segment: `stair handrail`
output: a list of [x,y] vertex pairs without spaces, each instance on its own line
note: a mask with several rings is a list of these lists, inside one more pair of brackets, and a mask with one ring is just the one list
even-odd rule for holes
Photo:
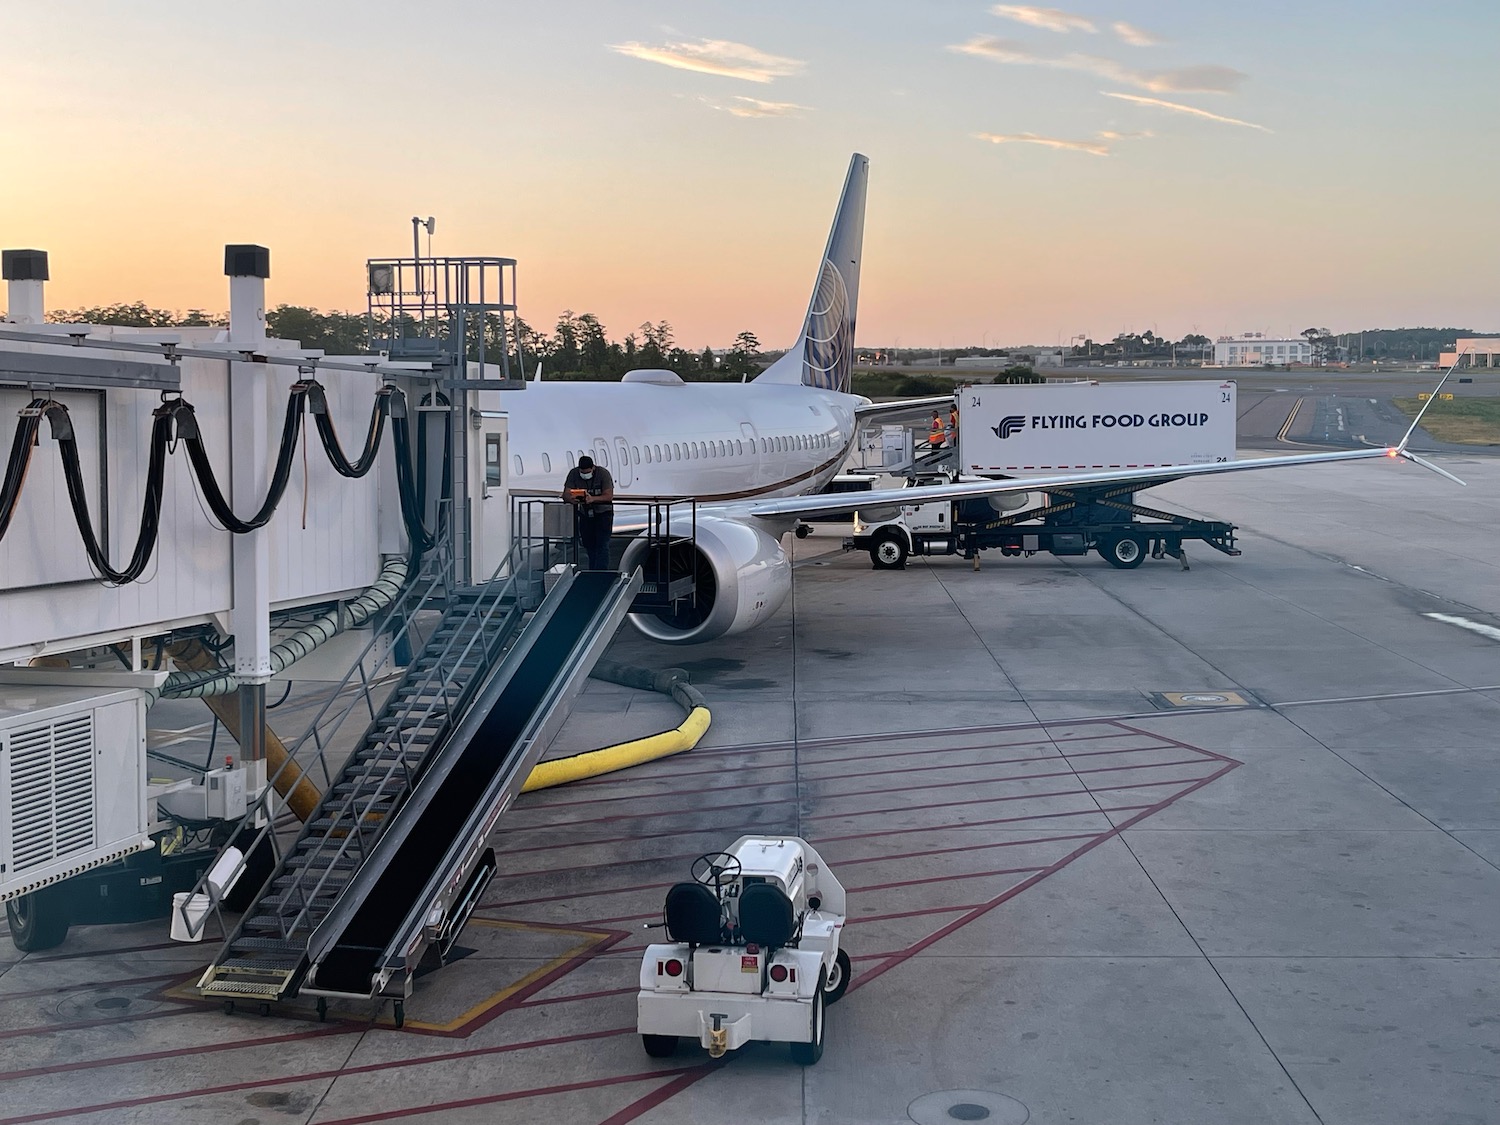
[[[407,774],[407,757],[411,743],[407,734],[399,752],[379,774],[373,767],[355,779],[355,786],[332,816],[333,825],[311,852],[306,867],[313,868],[313,856],[323,860],[321,872],[310,892],[299,883],[293,888],[302,898],[290,920],[285,913],[278,914],[278,928],[284,940],[289,939],[307,919],[337,864],[357,842],[360,852],[365,854],[385,823],[383,814],[374,814],[374,807],[391,796],[386,787],[398,769]],[[487,607],[483,620],[470,636],[457,660],[461,664],[494,616],[495,609],[503,602],[514,577],[501,578],[501,567],[476,593],[460,624],[468,623],[482,604]],[[405,686],[424,687],[453,666],[447,659],[461,630],[442,647],[437,659],[413,684],[397,683],[396,692]],[[413,707],[393,713],[398,722],[392,733],[402,734],[402,727],[410,727]],[[446,699],[445,692],[427,702],[417,726],[430,719],[440,698]],[[318,812],[302,830],[288,851],[293,851],[309,831],[312,820],[323,819],[321,802]],[[360,801],[359,782],[375,779],[375,788]],[[491,658],[483,660],[474,676],[481,677],[487,670]],[[334,839],[340,840],[330,856],[323,844]],[[342,837],[335,834],[340,821],[346,822]],[[380,826],[367,833],[372,821]],[[449,708],[450,712],[460,700],[453,700]],[[421,698],[419,689],[412,698]]]
[[[293,763],[309,738],[314,740],[326,780],[329,776],[322,737],[325,717],[358,676],[364,688],[349,694],[348,700],[330,729],[337,729],[362,698],[371,712],[372,726],[379,713],[369,702],[371,688],[365,672],[366,659],[388,633],[390,650],[420,634],[417,624],[418,615],[432,608],[437,601],[447,602],[453,593],[448,580],[453,571],[448,537],[444,536],[409,578],[407,584],[373,625],[370,638],[303,733],[288,749],[285,761],[267,780],[264,788],[232,830],[223,849],[189,891],[189,895],[208,894],[227,947],[242,928],[244,919],[232,935],[224,925],[219,894],[210,889],[208,877],[223,854],[260,820],[264,821],[244,848],[238,865],[227,877],[225,885],[241,875],[250,858],[269,836],[276,870],[307,833],[307,825],[287,848],[282,847],[271,806],[276,791],[275,784]],[[476,597],[464,619],[471,619],[480,605],[488,606],[475,638],[494,618],[496,608],[503,602],[507,588],[516,582],[516,568],[511,565],[518,552],[514,546],[500,567],[476,593]],[[346,835],[311,893],[306,896],[291,925],[279,926],[283,939],[289,938],[312,905],[334,867],[355,838],[363,842],[363,831]],[[207,926],[207,913],[199,919],[190,919],[184,916],[190,934],[196,937]],[[380,796],[379,792],[359,810],[356,824],[361,824]],[[402,744],[398,762],[402,762],[411,748],[409,736]],[[269,878],[252,901],[257,903],[271,887]],[[325,810],[321,801],[308,823],[322,816]],[[335,816],[340,819],[353,802],[348,799]],[[382,789],[397,762],[393,762],[380,782]],[[430,702],[423,719],[430,717],[437,700]],[[443,665],[438,663],[424,673],[429,677]],[[459,659],[471,650],[472,637]],[[446,656],[452,644],[452,637],[442,653]],[[359,794],[357,785],[349,797]],[[486,666],[494,657],[487,653]]]

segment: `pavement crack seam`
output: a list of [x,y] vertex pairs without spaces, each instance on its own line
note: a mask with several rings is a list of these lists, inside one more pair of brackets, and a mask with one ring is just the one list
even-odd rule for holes
[[1201,944],[1151,874],[1122,831],[1119,838],[1144,876],[1197,950],[1199,955],[1208,966],[1256,1035],[1315,1119],[1322,1125],[1323,1119],[1307,1095],[1266,1037],[1225,978],[1211,956],[1206,953]]

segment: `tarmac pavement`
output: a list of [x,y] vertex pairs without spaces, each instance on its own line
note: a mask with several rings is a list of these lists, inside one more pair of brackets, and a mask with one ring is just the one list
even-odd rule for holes
[[[501,870],[461,942],[466,956],[418,981],[403,1030],[371,1005],[336,1004],[323,1025],[300,1000],[265,1016],[220,1013],[188,988],[214,947],[169,943],[165,923],[75,929],[61,949],[24,957],[0,941],[0,1125],[39,1120],[90,1122],[691,1122],[727,1120],[863,1125],[960,1120],[1050,1123],[1500,1123],[1500,642],[1450,620],[1500,628],[1500,460],[1443,457],[1467,490],[1410,465],[1380,461],[1182,482],[1151,492],[1152,503],[1240,524],[1241,558],[1189,547],[1191,571],[1169,559],[1118,572],[1097,559],[914,559],[904,572],[872,572],[866,556],[840,553],[833,528],[795,542],[795,596],[768,627],[696,648],[664,649],[622,632],[611,659],[690,669],[715,718],[699,749],[640,769],[522,798],[495,836]],[[717,1064],[691,1044],[667,1061],[647,1059],[633,1030],[636,970],[667,885],[685,877],[689,860],[748,831],[801,832],[850,888],[851,990],[829,1013],[827,1050],[815,1068],[794,1066],[783,1046],[752,1044]],[[666,698],[591,681],[552,749],[564,754],[675,726],[682,712]],[[1174,707],[1163,692],[1201,697]]]

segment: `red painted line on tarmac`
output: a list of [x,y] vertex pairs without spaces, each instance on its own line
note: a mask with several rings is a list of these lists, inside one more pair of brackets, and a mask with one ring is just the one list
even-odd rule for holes
[[[1214,751],[1186,743],[1168,736],[1147,732],[1124,722],[1119,722],[1116,724],[1128,731],[1133,731],[1149,737],[1154,738],[1180,748],[1191,750],[1208,756],[1220,761],[1237,765],[1242,764],[1229,756]],[[1169,716],[1172,712],[1164,712],[1163,717]]]
[[4,1118],[0,1118],[0,1125],[26,1125],[31,1122],[62,1117],[87,1115],[167,1102],[304,1082],[330,1080],[364,1074],[488,1056],[636,1033],[636,1028],[632,1026],[600,1031],[424,1056],[288,1075],[157,1094]]
[[970,844],[911,852],[852,859],[847,857],[838,860],[838,866],[842,868],[860,864],[879,863],[963,852],[973,852],[1004,847],[1024,846],[1088,838],[1096,833],[1080,833],[1055,836],[1029,838],[1020,840],[1000,841],[981,844]]
[[[658,800],[673,797],[700,797],[704,794],[716,794],[748,789],[771,789],[781,786],[797,786],[812,783],[957,769],[979,769],[1010,765],[1034,765],[1055,759],[1045,757],[984,759],[968,762],[913,766],[884,770],[865,770],[843,775],[824,777],[812,776],[804,772],[795,777],[781,781],[712,786],[701,790],[676,789],[665,792],[632,793],[550,803],[546,807],[550,809],[643,800]],[[1148,753],[1178,748],[1193,749],[1185,744],[1168,743],[1164,745],[1127,748],[1059,755],[1065,761],[1070,757]],[[918,754],[973,752],[996,748],[987,745],[906,752],[841,759],[835,761],[860,761],[878,758],[902,758]],[[520,854],[531,851],[556,850],[556,841],[551,843],[504,849],[504,854]],[[638,839],[637,835],[579,841],[584,846]],[[659,780],[677,780],[694,774],[661,774]],[[517,832],[542,831],[548,826],[516,829]],[[721,770],[696,772],[718,774]],[[828,794],[832,796],[860,795],[856,794]],[[698,829],[705,834],[712,829]],[[784,770],[790,766],[776,766]],[[1039,742],[1039,746],[1051,745]]]
[[599,1125],[626,1125],[722,1067],[722,1062],[714,1062],[686,1070],[660,1088],[648,1094],[602,1121]]
[[192,1014],[202,1009],[185,1004],[178,1008],[90,1020],[83,1020],[0,1031],[0,1040],[67,1031],[82,1030],[103,1026],[113,1026],[156,1019]]
[[606,998],[623,995],[635,995],[639,990],[635,987],[628,987],[583,993],[571,994],[535,999],[530,999],[514,1006],[519,1009],[546,1006],[577,1001],[582,1001]]
[[[573,848],[668,839],[701,835],[722,835],[722,829],[703,827],[692,827],[673,831],[663,831],[644,835],[640,833],[578,841]],[[556,851],[557,845],[555,841],[549,844],[512,848],[499,847],[496,854],[505,856],[518,855],[538,851]],[[854,834],[849,836],[825,838],[824,841],[863,838],[867,836],[887,834],[887,832]],[[887,771],[892,773],[909,772],[931,769],[958,768],[973,768],[969,767],[934,766],[930,767],[918,767],[911,771]],[[907,832],[936,830],[928,827],[889,830],[889,834]],[[1134,750],[1090,752],[1096,754],[1136,753],[1145,751]],[[520,829],[516,832],[544,831],[540,826],[535,829]],[[979,823],[988,824],[1005,823],[1005,819]],[[1028,817],[1007,818],[1013,820],[1036,819]],[[1041,814],[1045,817],[1074,814]],[[977,825],[970,824],[963,827],[973,827]],[[1057,776],[1067,776],[1060,772]],[[1118,767],[1122,769],[1137,767]],[[1167,749],[1163,747],[1149,749]],[[1090,808],[1089,812],[1097,811]]]
[[[684,1072],[690,1073],[700,1068],[678,1068],[671,1070],[621,1075],[538,1088],[457,1099],[427,1105],[326,1120],[319,1125],[368,1125],[372,1123],[533,1098],[641,1082],[660,1078],[664,1075]],[[665,1084],[662,1100],[677,1092],[675,1082]]]
[[623,894],[670,887],[673,882],[658,882],[624,887],[612,887],[525,899],[488,902],[482,904],[485,909],[496,909],[539,904],[615,894]]
[[0,993],[0,1003],[38,996],[48,996],[71,992],[109,989],[176,980],[182,979],[186,975],[182,971],[157,975],[61,985],[50,988],[4,993]]
[[123,948],[85,951],[42,957],[27,957],[24,964],[43,964],[94,957],[112,956],[169,949],[183,949],[183,943],[174,941]]
[[331,1025],[309,1030],[254,1039],[190,1046],[43,1066],[0,1073],[0,1082],[34,1077],[135,1064],[161,1059],[222,1052],[246,1048],[280,1044],[339,1034],[358,1034],[368,1030],[366,1024],[339,1026]]
[[924,917],[975,910],[979,904],[925,908],[915,910],[865,916],[857,918],[846,918],[846,928],[865,923],[898,920],[915,917]]
[[[1123,789],[1145,788],[1176,784],[1185,784],[1197,779],[1179,779],[1165,781],[1136,783],[1129,785],[1099,787],[1082,791],[1078,790],[1055,791],[1040,793],[1017,794],[963,801],[941,802],[918,806],[899,806],[855,812],[833,812],[806,815],[803,819],[809,821],[844,818],[855,819],[897,813],[925,812],[937,809],[1011,802],[1019,800],[1036,800],[1055,797],[1075,797],[1092,793]],[[952,828],[959,828],[965,825],[951,825]]]
[[[1187,761],[1178,761],[1142,766],[1105,767],[1094,770],[1066,770],[982,780],[964,780],[920,786],[904,786],[853,791],[815,798],[821,800],[831,800],[899,792],[903,793],[988,784],[999,784],[1101,772],[1118,772],[1123,770],[1157,768],[1172,765],[1192,765],[1209,764],[1201,759]],[[794,804],[805,798],[790,797],[717,805],[677,808],[638,813],[626,813],[576,820],[559,820],[550,827],[569,829],[587,825],[644,820],[681,815],[739,811],[748,808],[762,809],[780,805]],[[538,872],[506,873],[495,876],[496,879],[518,877],[522,875],[550,873]],[[583,870],[588,868],[562,868],[555,871]],[[693,794],[683,791],[680,796],[691,798]]]
[[976,909],[947,924],[871,969],[862,973],[851,982],[850,989],[867,984],[965,926],[975,921],[1103,843],[1222,776],[1240,764],[1232,759],[1225,759],[1225,767],[1208,777],[1196,780],[1181,791],[1171,795],[1142,810],[1132,817],[1079,847],[1049,866],[1040,870]]
[[[1123,734],[1119,731],[1065,738],[1044,737],[1016,742],[989,742],[964,745],[901,750],[882,753],[860,753],[837,758],[813,758],[802,764],[816,766],[923,755],[1010,749],[1025,746],[1052,747],[1109,738],[1138,737],[1192,749],[1197,749],[1144,731],[1127,730]],[[722,768],[693,771],[667,771],[654,775],[634,775],[656,780],[664,780],[708,774],[719,775],[725,772]],[[619,774],[572,784],[569,789],[606,785],[619,786],[632,780]],[[739,768],[733,772],[740,773],[756,770],[791,768],[792,762]],[[1079,753],[1104,754],[1138,752],[1158,747],[1134,747],[1118,750],[1083,752]],[[569,802],[537,802],[537,806],[559,807]],[[857,740],[839,740],[835,745],[844,744],[855,745]],[[1015,762],[1034,761],[1034,757],[1010,760]],[[1005,764],[1005,759],[989,764]]]
[[[976,828],[1033,821],[1098,815],[1102,812],[1096,805],[1082,810],[999,818],[979,821],[969,821],[956,825],[925,825],[907,828],[875,830],[838,836],[821,837],[813,842],[820,848],[831,843],[915,833],[928,833],[944,831],[966,831]],[[1124,806],[1115,811],[1133,810],[1149,806]]]
[[1050,870],[1050,865],[1046,867],[1029,866],[970,873],[961,873],[869,885],[855,888],[848,888],[847,893],[852,894],[886,890],[910,886],[944,883],[993,877],[1009,874],[1024,874]]

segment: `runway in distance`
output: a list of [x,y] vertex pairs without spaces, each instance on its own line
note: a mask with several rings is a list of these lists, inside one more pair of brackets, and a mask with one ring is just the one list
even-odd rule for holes
[[[507,395],[513,489],[556,493],[579,455],[587,452],[612,473],[620,500],[657,496],[698,500],[695,557],[679,563],[697,570],[698,592],[693,603],[672,614],[632,614],[632,623],[651,639],[674,644],[697,643],[744,631],[766,620],[780,607],[791,590],[791,565],[780,538],[804,519],[948,498],[1000,497],[1073,484],[1140,482],[1142,487],[1191,476],[1388,457],[1402,457],[1458,480],[1405,448],[1421,415],[1398,446],[1288,456],[1151,470],[1105,470],[1011,480],[983,480],[850,494],[818,495],[845,463],[863,422],[948,400],[925,399],[879,404],[850,392],[869,161],[857,152],[852,158],[801,332],[791,350],[746,384],[686,383],[670,370],[628,371],[618,383],[531,382],[523,392]],[[626,566],[638,557],[634,546],[625,553]]]

